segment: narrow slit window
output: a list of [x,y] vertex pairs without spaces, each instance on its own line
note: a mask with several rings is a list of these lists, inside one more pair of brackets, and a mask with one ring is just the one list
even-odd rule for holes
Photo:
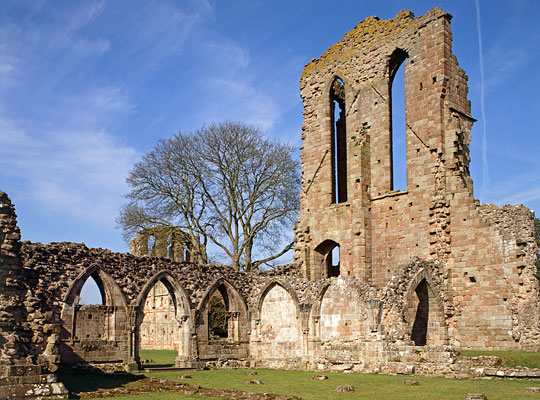
[[347,155],[346,132],[345,88],[341,79],[336,78],[333,83],[330,92],[331,124],[331,139],[332,161],[332,203],[341,203],[347,201]]
[[407,186],[406,140],[406,111],[405,88],[405,73],[404,62],[408,57],[408,53],[398,48],[392,55],[390,63],[390,103],[391,125],[390,129],[391,147],[391,190],[405,190]]

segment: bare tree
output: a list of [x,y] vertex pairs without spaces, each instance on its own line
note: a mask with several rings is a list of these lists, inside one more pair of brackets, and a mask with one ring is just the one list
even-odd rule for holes
[[[292,241],[282,248],[284,229],[291,227],[298,215],[300,179],[298,162],[292,158],[293,148],[288,145],[265,139],[262,131],[256,127],[236,122],[224,122],[204,127],[191,134],[179,133],[166,140],[162,140],[134,166],[127,180],[131,190],[126,197],[131,201],[122,208],[118,221],[126,237],[131,237],[138,229],[159,225],[176,225],[188,233],[194,249],[202,249],[210,241],[221,248],[230,258],[234,268],[250,271],[282,255],[293,247]],[[258,254],[265,250],[266,256],[254,261],[254,249]]]

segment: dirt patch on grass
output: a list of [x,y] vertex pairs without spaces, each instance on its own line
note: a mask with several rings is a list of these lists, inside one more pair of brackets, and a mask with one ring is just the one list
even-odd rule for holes
[[206,397],[215,398],[241,399],[252,400],[298,400],[301,398],[294,396],[283,396],[275,394],[267,393],[262,394],[225,389],[210,389],[170,380],[153,378],[145,378],[134,384],[115,388],[100,389],[90,392],[81,392],[76,394],[80,399],[101,398],[115,397],[129,395],[135,395],[147,393],[164,392],[176,393],[189,395],[198,394]]

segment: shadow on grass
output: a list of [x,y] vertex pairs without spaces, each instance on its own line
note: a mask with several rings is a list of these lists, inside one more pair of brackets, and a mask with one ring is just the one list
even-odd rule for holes
[[76,393],[83,392],[91,392],[96,391],[99,389],[110,389],[119,387],[144,378],[142,375],[135,375],[123,372],[106,374],[92,371],[63,367],[58,370],[56,374],[57,374],[59,381],[63,383],[70,393],[70,399],[81,399]]
[[150,364],[142,364],[142,368],[145,369],[166,368],[174,368],[175,366],[175,364],[156,364],[152,363]]

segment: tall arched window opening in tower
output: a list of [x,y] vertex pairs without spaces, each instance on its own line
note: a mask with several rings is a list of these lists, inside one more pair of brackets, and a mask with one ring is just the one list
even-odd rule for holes
[[337,78],[333,82],[330,91],[331,137],[332,167],[332,203],[341,203],[347,201],[347,156],[346,133],[345,85],[341,79]]
[[391,173],[392,177],[391,182],[391,190],[405,190],[407,186],[406,140],[406,110],[405,87],[405,74],[404,61],[408,58],[408,54],[402,49],[396,49],[391,57],[389,67],[390,79],[389,83],[391,124],[390,128],[391,146]]

